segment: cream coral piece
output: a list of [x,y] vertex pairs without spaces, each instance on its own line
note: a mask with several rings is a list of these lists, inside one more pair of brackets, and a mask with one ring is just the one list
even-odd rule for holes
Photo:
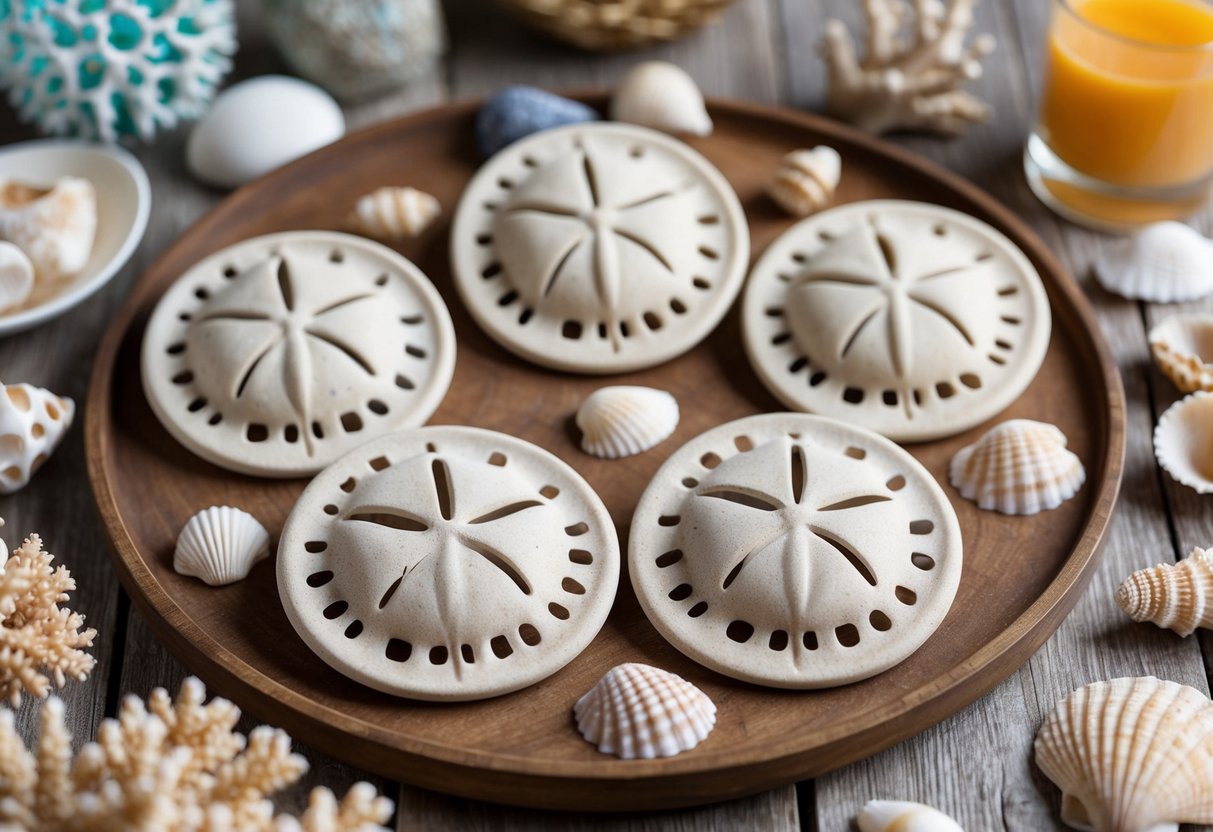
[[716,706],[706,694],[676,674],[641,663],[626,663],[613,668],[574,704],[574,715],[579,733],[602,752],[626,759],[649,759],[674,756],[694,748],[707,738],[716,723]]
[[0,312],[10,312],[23,304],[31,295],[35,280],[35,271],[32,263],[20,248],[9,242],[0,242]]
[[48,188],[12,180],[0,180],[0,239],[16,244],[29,258],[39,279],[52,281],[76,275],[85,267],[92,250],[97,224],[96,194],[89,180],[64,176]]
[[401,240],[414,238],[428,229],[441,213],[441,206],[434,196],[410,187],[381,187],[359,199],[348,221],[352,229],[367,236],[390,240]]
[[247,474],[286,477],[312,474],[347,451],[379,435],[425,422],[440,403],[452,378],[455,358],[455,334],[444,302],[425,275],[410,262],[381,244],[346,234],[304,230],[257,237],[224,249],[197,263],[171,286],[152,313],[142,344],[143,390],[164,427],[188,449],[216,465]]
[[123,698],[117,717],[101,721],[96,738],[74,755],[61,700],[53,697],[42,706],[38,747],[28,750],[16,728],[13,711],[0,709],[0,825],[49,832],[97,832],[101,830],[172,830],[176,832],[390,832],[383,826],[392,816],[393,803],[366,783],[354,784],[339,803],[327,787],[312,790],[308,808],[300,818],[275,814],[271,796],[297,782],[308,768],[306,759],[290,751],[291,738],[282,730],[261,725],[246,737],[235,730],[241,711],[229,701],[217,697],[206,703],[206,690],[197,678],[186,678],[175,700],[161,687],[153,690],[146,703],[133,695]]
[[1191,635],[1196,628],[1213,628],[1213,566],[1203,548],[1195,547],[1188,557],[1176,563],[1164,563],[1134,572],[1119,587],[1116,594],[1116,602],[1135,622],[1149,622],[1171,630],[1184,637]]
[[1031,515],[1056,508],[1075,495],[1085,481],[1085,470],[1079,458],[1066,448],[1067,438],[1055,425],[1016,418],[993,427],[975,443],[961,449],[952,459],[949,467],[950,481],[963,497],[977,503],[980,508],[1010,515]]
[[998,414],[1026,389],[1040,366],[1050,341],[1050,306],[1040,278],[1024,254],[1000,232],[973,217],[939,206],[907,201],[882,200],[849,204],[822,212],[790,228],[769,247],[751,273],[742,311],[743,337],[751,363],[767,387],[789,408],[835,417],[905,442],[935,439],[961,432]]
[[11,494],[23,488],[59,445],[73,422],[75,407],[72,400],[28,384],[0,385],[0,494]]
[[[867,51],[862,61],[858,59],[854,40],[841,20],[828,21],[822,48],[829,73],[828,112],[875,134],[901,129],[929,131],[951,136],[960,134],[971,124],[989,120],[990,106],[960,87],[965,82],[982,76],[981,59],[995,49],[995,39],[986,33],[965,44],[966,34],[973,24],[973,0],[917,0],[912,7],[906,0],[870,0],[862,4],[868,22]],[[908,36],[901,31],[912,21]]]
[[268,556],[270,539],[267,530],[255,517],[245,511],[229,506],[212,506],[194,515],[186,524],[178,538],[174,554],[173,567],[179,574],[195,577],[212,586],[222,586],[245,579],[254,565]]
[[592,123],[546,131],[514,143],[483,166],[466,190],[455,215],[451,246],[456,287],[479,325],[500,344],[529,361],[563,370],[591,373],[625,372],[659,364],[692,348],[719,323],[740,290],[749,253],[748,226],[732,187],[708,161],[680,141],[647,129],[624,124]]
[[628,71],[613,95],[610,111],[610,119],[660,130],[667,133],[706,136],[713,131],[713,123],[707,111],[703,95],[692,77],[679,66],[663,61],[650,61],[638,64]]
[[727,675],[755,683],[786,688],[817,688],[845,684],[875,675],[905,660],[929,638],[946,616],[959,585],[963,555],[959,525],[947,498],[928,472],[904,450],[876,434],[834,420],[801,414],[779,413],[749,417],[711,429],[680,448],[661,467],[641,497],[630,530],[629,563],[633,587],[649,620],[674,646],[698,662]]
[[586,453],[603,458],[618,459],[642,453],[658,445],[672,434],[677,427],[680,415],[676,399],[668,392],[652,388],[635,386],[614,386],[601,388],[590,395],[579,408],[575,419],[578,429],[582,432],[581,447]]
[[334,668],[358,681],[387,693],[427,700],[472,700],[515,691],[553,674],[581,652],[601,628],[614,599],[619,573],[619,553],[614,524],[599,498],[575,471],[546,451],[519,439],[476,428],[443,426],[400,432],[363,445],[319,474],[306,489],[287,520],[277,554],[278,589],[288,617],[306,644]]
[[1061,820],[1075,829],[1103,832],[1178,832],[1180,823],[1213,824],[1213,701],[1193,688],[1152,677],[1114,679],[1081,687],[1062,700],[1044,723],[1035,740],[1035,759],[1042,772],[1062,790]]
[[919,803],[903,801],[873,800],[865,804],[857,819],[859,832],[965,832],[955,820],[932,807]]
[[1181,392],[1190,393],[1198,390],[1213,391],[1213,315],[1205,313],[1177,315],[1167,318],[1153,328],[1149,334],[1149,341],[1156,364]]
[[54,556],[42,550],[42,543],[39,535],[31,535],[8,558],[0,572],[0,697],[15,707],[20,705],[23,694],[44,698],[53,687],[62,687],[68,678],[85,681],[95,664],[95,659],[83,649],[92,646],[97,631],[83,628],[84,616],[59,605],[67,601],[68,593],[75,590],[77,584],[65,566],[51,567]]
[[1213,242],[1182,222],[1166,221],[1149,225],[1130,237],[1104,249],[1094,265],[1095,277],[1105,290],[1127,298],[1157,303],[1183,302],[1197,299],[1213,292],[1213,269],[1208,268],[1213,255]]
[[1155,456],[1159,464],[1177,482],[1202,494],[1213,493],[1213,393],[1196,392],[1173,404],[1162,414],[1155,429],[1153,440]]
[[841,155],[832,148],[824,145],[808,149],[794,150],[785,156],[767,188],[768,195],[789,214],[800,217],[806,217],[827,207],[833,199],[841,177]]

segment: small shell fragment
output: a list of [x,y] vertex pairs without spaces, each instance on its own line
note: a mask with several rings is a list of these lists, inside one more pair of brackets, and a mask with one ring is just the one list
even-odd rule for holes
[[997,425],[973,444],[961,449],[952,459],[949,469],[950,481],[963,497],[977,503],[980,508],[1010,515],[1031,515],[1056,508],[1075,495],[1085,480],[1085,471],[1079,458],[1066,448],[1067,438],[1055,425],[1017,418]]
[[97,225],[96,195],[92,184],[87,180],[74,177],[63,177],[47,188],[12,180],[0,180],[0,239],[14,244],[22,250],[32,263],[38,279],[51,281],[76,275],[83,270],[91,254]]
[[841,155],[832,148],[824,145],[808,149],[794,150],[785,156],[767,188],[768,195],[789,214],[800,217],[805,217],[826,207],[832,201],[841,176]]
[[1202,313],[1177,315],[1167,318],[1152,329],[1149,334],[1149,341],[1154,358],[1161,371],[1185,394],[1200,390],[1213,391],[1213,314]]
[[437,199],[428,193],[409,187],[395,187],[385,186],[377,189],[359,199],[349,219],[349,224],[353,230],[366,236],[386,240],[397,241],[416,237],[426,230],[441,213],[441,208]]
[[9,242],[0,242],[0,312],[12,310],[25,302],[33,290],[35,275],[33,264],[20,248]]
[[672,756],[694,748],[708,736],[716,722],[716,706],[701,690],[675,674],[641,663],[626,663],[612,668],[574,705],[574,714],[578,729],[584,738],[598,747],[599,751],[616,755],[623,759],[649,759]]
[[1191,394],[1170,406],[1161,416],[1154,432],[1154,451],[1158,463],[1176,481],[1202,494],[1213,493],[1213,393],[1200,391]]
[[75,408],[73,401],[29,384],[0,385],[0,494],[11,494],[25,486],[40,467],[59,445],[73,421]]
[[269,535],[263,525],[250,514],[237,508],[223,506],[208,508],[194,515],[186,524],[178,538],[173,561],[173,569],[180,574],[197,578],[212,586],[222,586],[245,579],[254,565],[269,555]]
[[1188,557],[1176,563],[1164,563],[1134,572],[1120,585],[1115,596],[1117,604],[1135,621],[1152,623],[1171,630],[1184,637],[1191,635],[1196,628],[1213,628],[1213,568],[1204,549],[1195,547]]
[[708,114],[702,93],[691,76],[683,69],[673,64],[660,61],[639,63],[629,71],[616,90],[611,103],[611,120],[641,125],[669,133],[707,136],[713,131],[713,122]]
[[955,820],[934,808],[920,803],[905,801],[872,800],[865,804],[858,816],[857,821],[860,832],[965,832]]
[[1149,225],[1119,245],[1109,246],[1095,263],[1095,273],[1099,282],[1106,290],[1127,298],[1159,303],[1183,302],[1196,299],[1213,292],[1213,242],[1182,222],[1166,221]]
[[587,453],[598,457],[616,459],[642,453],[656,446],[670,436],[678,425],[680,413],[676,399],[666,391],[641,386],[612,386],[598,389],[586,399],[577,412],[576,425],[582,432],[581,447]]

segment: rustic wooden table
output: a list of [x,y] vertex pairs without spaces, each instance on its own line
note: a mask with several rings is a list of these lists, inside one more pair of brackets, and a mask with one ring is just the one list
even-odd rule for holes
[[[988,695],[957,715],[878,756],[811,782],[712,807],[650,815],[573,817],[520,810],[455,799],[384,781],[304,748],[313,770],[286,801],[300,806],[310,785],[324,782],[340,792],[354,780],[367,779],[398,799],[399,830],[625,829],[630,830],[851,829],[852,819],[864,801],[876,797],[924,801],[951,813],[969,831],[1057,829],[1058,792],[1033,765],[1030,746],[1037,726],[1059,698],[1081,684],[1117,676],[1152,674],[1207,690],[1213,640],[1201,636],[1184,640],[1150,626],[1133,625],[1114,607],[1113,590],[1131,570],[1184,556],[1193,546],[1213,543],[1213,514],[1195,493],[1176,485],[1156,465],[1151,448],[1151,427],[1176,394],[1151,363],[1145,334],[1155,321],[1178,310],[1128,302],[1099,290],[1089,272],[1094,255],[1113,239],[1059,221],[1036,201],[1025,184],[1020,159],[1040,75],[1048,0],[991,1],[978,8],[978,30],[996,34],[999,44],[976,88],[997,110],[993,121],[952,142],[914,137],[895,140],[974,180],[1031,223],[1086,288],[1124,379],[1128,405],[1128,445],[1124,488],[1099,572],[1075,611],[1031,661]],[[532,35],[486,0],[446,0],[452,47],[438,71],[398,96],[347,110],[351,128],[444,101],[484,95],[509,82],[555,87],[610,85],[638,58],[670,59],[692,72],[707,93],[819,110],[826,81],[817,48],[826,19],[836,16],[856,25],[859,5],[848,0],[738,0],[718,25],[677,44],[633,55],[601,57],[575,52]],[[72,603],[98,631],[96,669],[88,683],[71,683],[61,692],[77,738],[92,737],[99,719],[114,713],[122,695],[175,687],[188,672],[154,638],[117,585],[85,475],[81,430],[77,429],[28,489],[0,500],[10,538],[36,530],[79,580]],[[33,382],[83,401],[95,343],[132,283],[164,246],[224,195],[193,183],[183,168],[184,129],[137,151],[152,180],[154,207],[146,238],[131,263],[107,290],[69,314],[33,332],[0,341],[0,380]],[[280,60],[260,35],[254,4],[244,3],[236,77],[282,70]],[[7,142],[34,136],[6,110],[0,113],[0,140]],[[18,716],[25,735],[36,735],[36,703],[26,702]],[[1213,229],[1212,209],[1194,220],[1207,233]]]

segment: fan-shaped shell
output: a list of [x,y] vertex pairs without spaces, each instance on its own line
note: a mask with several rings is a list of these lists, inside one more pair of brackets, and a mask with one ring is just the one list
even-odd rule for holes
[[1178,222],[1168,221],[1149,225],[1120,245],[1109,247],[1096,263],[1095,273],[1100,284],[1107,290],[1131,299],[1168,303],[1192,300],[1213,292],[1213,243],[1188,226]]
[[1081,687],[1062,700],[1045,722],[1034,741],[1037,766],[1063,791],[1062,820],[1073,828],[1098,832],[1177,832],[1179,823],[1213,823],[1213,702],[1194,688],[1150,677],[1114,679]]
[[441,208],[437,199],[430,194],[410,187],[395,187],[385,186],[377,189],[359,199],[349,220],[350,226],[360,234],[387,240],[401,240],[416,237],[426,230],[441,213]]
[[10,494],[25,486],[37,470],[56,449],[72,423],[75,409],[73,401],[29,384],[0,385],[0,494]]
[[1204,549],[1196,547],[1188,557],[1176,563],[1164,563],[1135,572],[1126,579],[1117,590],[1116,603],[1136,622],[1148,621],[1186,637],[1199,628],[1213,627],[1213,568]]
[[716,722],[716,706],[701,690],[675,674],[641,663],[626,663],[612,668],[574,705],[574,714],[579,732],[604,753],[614,754],[624,759],[647,759],[672,756],[695,747],[708,736]]
[[980,508],[1012,515],[1029,515],[1056,508],[1075,494],[1085,481],[1085,471],[1079,458],[1066,448],[1067,438],[1056,426],[1036,421],[1017,419],[996,425],[973,444],[961,449],[952,459],[949,470],[950,481],[962,496],[977,503]]
[[767,188],[768,195],[787,212],[795,216],[804,217],[823,209],[832,201],[841,176],[841,155],[832,148],[824,145],[808,149],[794,150],[785,156]]
[[683,133],[706,137],[712,132],[713,122],[708,114],[702,93],[691,76],[683,69],[673,64],[660,61],[639,63],[629,71],[615,92],[611,104],[611,120],[637,124],[670,133]]
[[1176,481],[1202,494],[1213,493],[1213,393],[1196,392],[1173,404],[1161,416],[1154,432],[1154,450],[1157,461]]
[[904,801],[872,800],[866,804],[858,816],[857,821],[860,832],[965,832],[955,820],[934,808],[920,803]]
[[675,430],[679,421],[679,409],[676,399],[667,392],[652,388],[636,386],[613,386],[599,389],[590,395],[579,408],[576,418],[577,427],[582,431],[581,447],[585,452],[598,457],[616,459],[645,452],[668,438]]
[[1161,371],[1185,394],[1200,390],[1213,391],[1213,314],[1202,313],[1177,315],[1166,319],[1154,327],[1149,334],[1149,340],[1154,358]]
[[47,188],[11,180],[0,180],[0,239],[16,244],[30,259],[39,279],[54,280],[78,274],[85,267],[92,250],[97,224],[96,193],[89,180],[73,177],[63,177]]
[[33,289],[35,273],[32,262],[15,244],[0,241],[0,312],[13,309],[26,301]]
[[269,556],[269,535],[263,525],[249,513],[237,508],[224,506],[208,508],[194,515],[187,523],[178,538],[173,564],[174,570],[180,574],[195,577],[212,586],[221,586],[245,579],[255,563]]

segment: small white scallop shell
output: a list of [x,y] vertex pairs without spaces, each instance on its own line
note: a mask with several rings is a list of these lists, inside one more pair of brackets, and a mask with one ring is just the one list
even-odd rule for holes
[[841,155],[831,147],[822,145],[809,149],[794,150],[785,156],[767,188],[768,195],[788,213],[800,217],[805,217],[826,207],[832,201],[841,176]]
[[1060,429],[1050,424],[1024,419],[1015,419],[996,425],[973,444],[961,449],[951,460],[949,471],[950,481],[963,497],[977,503],[980,508],[1010,515],[1031,515],[1056,508],[1076,494],[1085,480],[1085,471],[1079,458],[1066,448],[1067,439]]
[[350,226],[359,233],[371,237],[388,240],[402,240],[416,237],[426,230],[441,213],[441,206],[437,199],[430,194],[410,187],[397,187],[385,186],[377,189],[359,199],[349,219]]
[[706,137],[712,132],[713,124],[708,114],[702,93],[691,76],[683,69],[673,64],[660,61],[638,63],[629,71],[616,90],[611,103],[611,120],[644,126],[670,133],[683,133]]
[[0,312],[10,310],[24,303],[33,289],[35,274],[33,264],[20,248],[9,242],[0,242]]
[[1190,227],[1179,222],[1167,221],[1149,225],[1119,245],[1108,247],[1096,262],[1095,271],[1099,283],[1107,290],[1127,298],[1162,303],[1190,301],[1213,292],[1213,243]]
[[1213,701],[1194,688],[1148,676],[1099,682],[1075,690],[1058,704],[1038,733],[1034,743],[1037,766],[1062,790],[1061,819],[1072,828],[1105,832],[1178,832],[1179,823],[1207,824],[1213,822]]
[[263,525],[247,512],[228,506],[208,508],[194,515],[186,524],[178,538],[173,561],[173,569],[180,574],[197,578],[212,586],[223,586],[246,578],[255,563],[267,557],[269,552],[269,535]]
[[934,808],[920,803],[904,801],[872,800],[865,805],[858,816],[857,821],[860,832],[965,832],[955,820]]
[[92,184],[87,180],[74,177],[63,177],[47,188],[12,180],[0,180],[0,239],[16,244],[32,262],[38,279],[55,280],[76,275],[84,268],[92,251],[97,222],[96,195]]
[[40,467],[59,445],[73,421],[75,406],[71,399],[60,397],[47,390],[27,384],[6,385],[0,384],[0,493],[11,494],[25,486]]
[[1177,315],[1167,318],[1152,329],[1149,334],[1149,341],[1154,358],[1161,371],[1185,394],[1200,390],[1213,391],[1213,315],[1206,313]]
[[584,738],[597,746],[600,751],[618,756],[623,759],[649,759],[672,756],[694,748],[708,736],[716,722],[716,706],[701,690],[675,674],[641,663],[626,663],[612,668],[574,705],[574,714],[578,729]]
[[1200,391],[1192,394],[1171,405],[1161,416],[1154,432],[1154,450],[1157,461],[1174,480],[1202,494],[1213,493],[1213,393]]
[[1176,563],[1164,563],[1134,572],[1120,585],[1115,596],[1117,604],[1135,621],[1152,623],[1172,630],[1181,636],[1191,635],[1196,629],[1213,627],[1213,566],[1203,549],[1196,546],[1188,557]]
[[645,452],[668,438],[675,430],[679,421],[679,408],[675,397],[666,391],[640,386],[613,386],[601,388],[593,393],[583,402],[576,415],[576,425],[582,431],[581,447],[587,453],[601,458],[617,459]]

